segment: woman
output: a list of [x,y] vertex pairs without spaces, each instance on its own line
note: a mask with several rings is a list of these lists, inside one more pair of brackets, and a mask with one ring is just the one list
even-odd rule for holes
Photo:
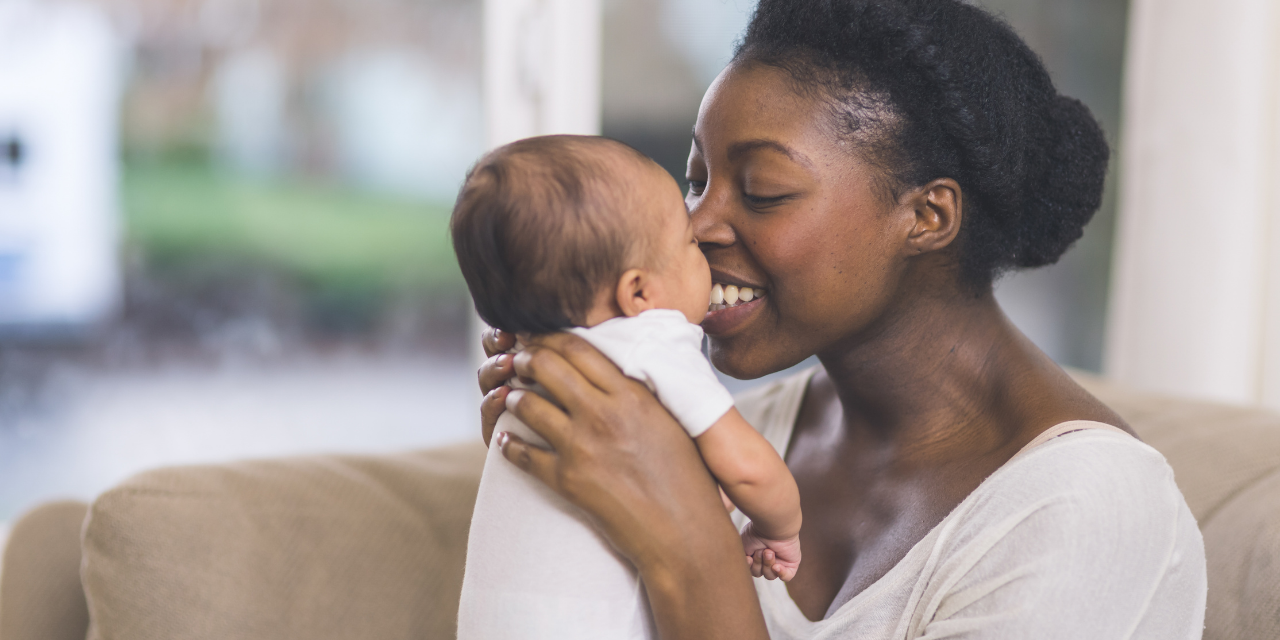
[[[1205,579],[1203,541],[1162,457],[1132,437],[1120,417],[1079,387],[1006,319],[992,295],[992,282],[1003,270],[1051,264],[1077,239],[1100,202],[1109,151],[1099,127],[1081,103],[1058,95],[1040,61],[1004,23],[958,0],[762,0],[735,59],[709,89],[699,113],[689,162],[687,203],[715,282],[765,290],[760,300],[709,314],[704,323],[716,367],[745,380],[787,368],[816,353],[822,366],[740,398],[738,407],[782,452],[801,489],[805,559],[792,582],[753,580],[744,562],[733,526],[692,443],[648,392],[583,342],[562,334],[541,337],[521,355],[492,357],[480,370],[486,440],[505,407],[552,443],[553,453],[500,433],[505,456],[582,508],[641,573],[663,638],[1199,638],[1203,619]],[[544,384],[562,406],[499,386],[515,372]],[[511,346],[511,336],[490,334],[484,344],[491,355]]]

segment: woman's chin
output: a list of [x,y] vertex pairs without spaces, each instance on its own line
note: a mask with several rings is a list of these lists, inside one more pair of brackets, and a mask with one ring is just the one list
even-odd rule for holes
[[767,345],[750,339],[746,336],[736,336],[732,338],[710,337],[710,360],[717,370],[733,378],[741,380],[753,380],[787,368],[790,364],[785,364],[778,354],[770,353]]

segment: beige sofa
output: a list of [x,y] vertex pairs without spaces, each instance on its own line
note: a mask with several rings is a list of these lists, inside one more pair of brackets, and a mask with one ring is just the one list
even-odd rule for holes
[[[479,443],[394,456],[329,456],[164,469],[141,474],[100,496],[93,504],[59,503],[36,508],[13,526],[0,571],[0,640],[125,639],[209,639],[452,638],[467,530],[484,450]],[[1129,420],[1141,436],[1167,457],[1206,538],[1210,586],[1206,639],[1280,639],[1280,415],[1140,394],[1081,375],[1082,382]]]

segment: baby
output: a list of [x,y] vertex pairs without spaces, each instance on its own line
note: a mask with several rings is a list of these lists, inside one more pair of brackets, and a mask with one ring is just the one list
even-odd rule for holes
[[[748,565],[770,548],[778,559],[771,569],[784,580],[791,580],[799,564],[801,515],[796,484],[776,450],[743,419],[701,352],[701,323],[713,298],[711,277],[676,182],[652,160],[622,143],[598,137],[552,136],[520,140],[486,155],[470,172],[454,208],[451,229],[458,260],[480,316],[493,327],[517,334],[568,330],[590,342],[629,376],[645,383],[693,439],[727,498],[751,520],[741,532]],[[459,640],[655,638],[643,589],[633,567],[610,547],[576,508],[504,459],[496,443],[490,447],[472,520],[458,622]],[[546,443],[509,412],[502,415],[494,433],[508,431],[543,447]],[[767,293],[742,291],[742,299]]]

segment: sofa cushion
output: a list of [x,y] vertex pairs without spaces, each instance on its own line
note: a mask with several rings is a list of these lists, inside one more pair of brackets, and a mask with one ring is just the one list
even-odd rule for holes
[[330,638],[453,638],[469,522],[486,449],[477,443],[425,452],[388,456],[325,456],[155,470],[134,477],[97,498],[85,524],[83,578],[91,620],[90,639],[111,640],[262,638],[322,640]]
[[79,572],[81,560],[80,545],[80,532],[89,505],[81,502],[67,501],[44,504],[21,517],[15,524],[5,545],[0,583],[0,640],[84,640],[89,623]]

